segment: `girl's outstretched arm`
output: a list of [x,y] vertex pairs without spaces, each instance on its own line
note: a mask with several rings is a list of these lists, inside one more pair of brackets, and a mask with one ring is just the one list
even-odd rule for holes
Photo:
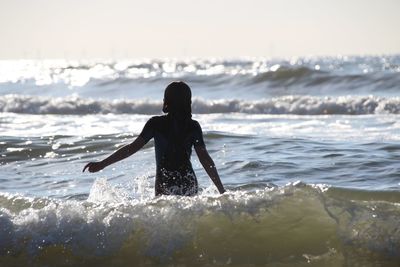
[[122,147],[116,151],[111,155],[105,159],[99,162],[90,162],[83,168],[83,172],[88,168],[89,173],[90,172],[97,172],[110,165],[121,160],[130,156],[135,153],[142,148],[145,144],[145,140],[140,136],[139,136],[130,144],[126,145]]
[[202,165],[213,182],[216,186],[218,190],[222,195],[225,191],[224,187],[221,181],[216,168],[214,162],[210,156],[205,146],[199,146],[194,148]]

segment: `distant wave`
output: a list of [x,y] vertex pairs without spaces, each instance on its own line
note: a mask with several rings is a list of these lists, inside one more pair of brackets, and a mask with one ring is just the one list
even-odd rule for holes
[[[11,71],[4,71],[0,78],[0,84],[6,90],[10,84],[18,84],[23,86],[34,86],[58,85],[63,90],[67,87],[78,87],[93,86],[97,87],[121,85],[133,82],[140,84],[160,83],[164,85],[172,79],[182,79],[191,83],[205,87],[224,85],[231,87],[237,85],[241,88],[250,85],[273,87],[295,87],[297,93],[298,88],[315,86],[318,90],[323,84],[324,90],[328,88],[331,92],[351,90],[368,91],[395,90],[399,89],[400,77],[400,56],[374,57],[332,57],[300,58],[288,60],[268,60],[264,59],[242,60],[216,60],[196,59],[183,61],[167,60],[121,61],[109,62],[105,61],[71,62],[65,60],[57,61],[0,61],[0,68]],[[100,95],[102,90],[97,90],[97,91]]]
[[[400,114],[400,97],[353,96],[331,97],[301,96],[293,95],[272,98],[255,101],[229,100],[216,100],[209,101],[202,99],[194,99],[192,105],[193,113],[205,114],[214,113],[235,113],[258,114],[284,114],[307,115],[341,114],[352,115],[375,114]],[[143,100],[97,100],[74,97],[57,98],[30,96],[11,95],[0,96],[0,112],[4,112],[34,114],[69,114],[74,115],[115,113],[116,114],[159,114],[161,111],[162,102]]]
[[206,195],[190,198],[164,197],[140,201],[123,199],[106,181],[98,180],[94,183],[88,201],[43,199],[32,199],[4,194],[0,194],[0,262],[2,266],[17,266],[39,261],[41,266],[87,266],[89,261],[93,266],[127,266],[134,262],[137,266],[163,264],[188,266],[199,265],[223,265],[228,261],[234,265],[263,264],[299,266],[295,264],[314,262],[316,266],[325,266],[327,262],[339,267],[348,262],[358,263],[371,262],[398,263],[400,256],[400,235],[398,228],[400,212],[398,192],[361,192],[349,190],[315,188],[301,183],[278,188],[261,188],[255,191],[238,190],[229,192],[222,196]]

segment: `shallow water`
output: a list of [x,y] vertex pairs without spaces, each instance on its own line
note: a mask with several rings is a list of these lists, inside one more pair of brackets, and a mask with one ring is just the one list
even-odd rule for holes
[[400,192],[371,192],[307,186],[299,183],[282,187],[264,187],[260,184],[251,188],[239,187],[221,196],[217,196],[211,191],[196,197],[163,197],[155,199],[133,199],[125,195],[123,190],[115,188],[104,179],[97,179],[94,184],[87,200],[60,200],[44,198],[30,198],[7,195],[0,197],[2,208],[1,225],[2,237],[0,245],[2,254],[0,261],[1,265],[66,266],[128,266],[132,264],[146,266],[182,265],[187,266],[224,265],[241,266],[245,265],[258,266],[359,266],[397,266],[399,258],[400,236],[398,225],[400,214]]
[[[400,194],[400,56],[381,57],[300,58],[285,60],[250,59],[246,60],[153,60],[106,62],[36,61],[0,61],[0,68],[0,266],[30,265],[37,266],[127,266],[133,261],[142,266],[163,265],[305,266],[396,266],[400,258]],[[164,88],[171,80],[187,80],[193,91],[193,116],[202,126],[207,147],[217,166],[228,193],[220,197],[199,163],[195,154],[191,156],[201,189],[200,196],[192,198],[166,197],[154,198],[154,144],[150,142],[137,154],[98,173],[81,173],[83,166],[89,161],[104,158],[121,146],[133,141],[149,118],[160,113]]]

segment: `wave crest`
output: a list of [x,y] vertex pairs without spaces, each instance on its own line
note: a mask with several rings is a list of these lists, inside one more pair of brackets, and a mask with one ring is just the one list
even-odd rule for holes
[[[126,201],[108,203],[103,200],[97,202],[32,199],[4,195],[0,195],[0,232],[0,263],[12,255],[13,259],[21,261],[21,257],[27,257],[30,261],[40,259],[47,265],[55,258],[59,259],[58,266],[69,262],[75,266],[85,265],[88,260],[104,266],[124,266],[131,261],[140,265],[146,263],[179,263],[185,265],[225,264],[229,261],[236,266],[249,264],[262,265],[269,263],[302,263],[322,260],[321,264],[332,261],[339,262],[358,259],[358,264],[372,260],[396,263],[400,256],[400,236],[397,228],[400,212],[398,204],[381,199],[361,201],[358,192],[332,190],[300,184],[277,188],[230,192],[222,196],[202,195],[195,197],[163,197],[142,201]],[[395,199],[400,200],[396,192]]]
[[[370,96],[317,97],[313,96],[301,96],[291,95],[255,101],[229,100],[217,100],[207,101],[203,99],[194,99],[192,106],[193,112],[201,114],[218,113],[274,114],[316,115],[335,114],[353,115],[376,114],[400,114],[400,97],[395,97],[389,98]],[[85,99],[77,97],[53,98],[15,95],[0,96],[0,112],[6,112],[32,114],[68,114],[75,115],[112,113],[117,114],[159,114],[161,110],[162,102],[143,100],[101,100]]]

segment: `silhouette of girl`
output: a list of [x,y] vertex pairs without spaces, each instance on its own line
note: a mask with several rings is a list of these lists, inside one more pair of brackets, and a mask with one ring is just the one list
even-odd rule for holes
[[168,114],[161,116],[155,116],[148,120],[139,136],[131,143],[121,148],[105,159],[99,162],[90,162],[83,168],[83,172],[87,169],[91,172],[97,172],[114,163],[132,155],[142,148],[151,138],[154,138],[156,161],[155,195],[180,195],[191,196],[197,194],[198,190],[198,185],[196,176],[191,165],[190,158],[193,146],[200,161],[207,173],[214,183],[221,194],[225,191],[220,179],[214,163],[207,150],[203,140],[202,130],[198,122],[192,119],[191,108],[191,92],[190,87],[185,83],[180,81],[178,82],[173,82],[166,87],[164,95],[163,112]]

